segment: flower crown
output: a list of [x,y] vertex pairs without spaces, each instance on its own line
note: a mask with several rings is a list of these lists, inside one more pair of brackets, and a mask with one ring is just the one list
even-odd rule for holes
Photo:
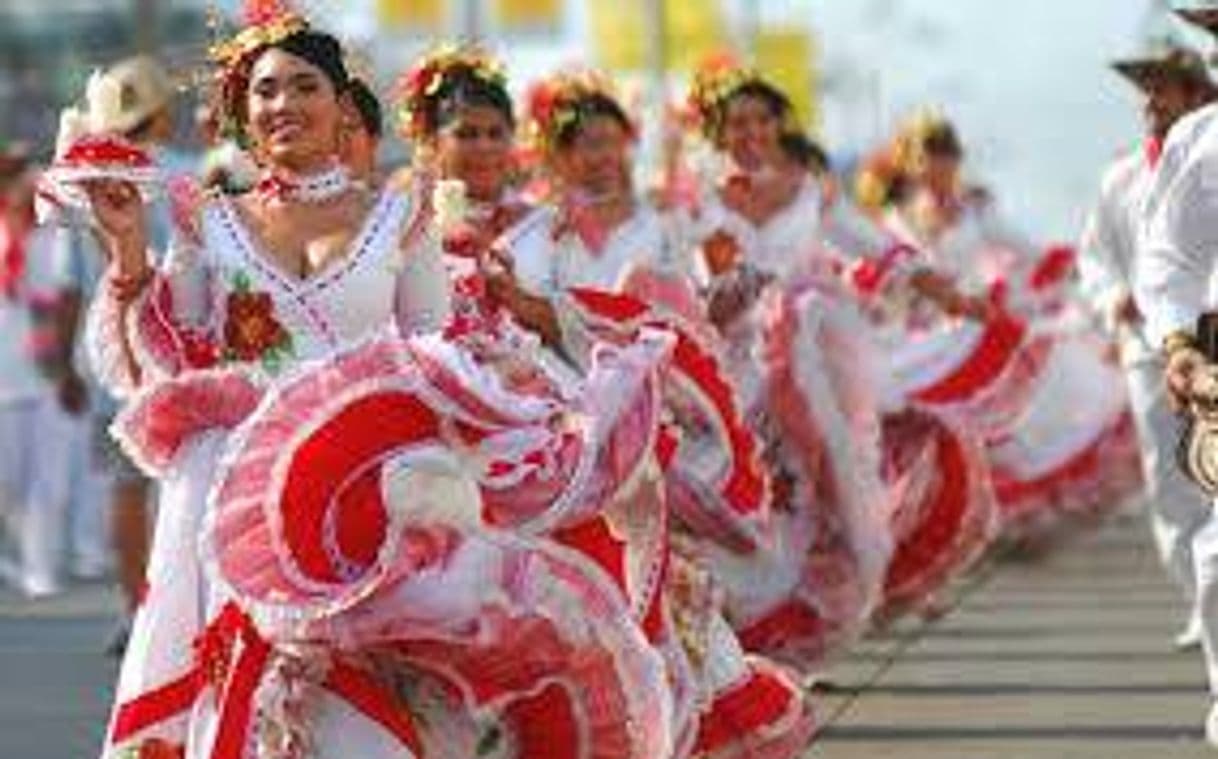
[[209,50],[209,58],[223,70],[230,71],[239,66],[250,55],[268,46],[273,45],[294,34],[309,29],[309,23],[304,16],[291,10],[285,0],[247,0],[243,13],[244,27],[230,39],[213,45]]
[[611,80],[600,72],[589,70],[574,72],[563,72],[537,82],[530,89],[528,96],[528,142],[541,156],[551,155],[556,148],[560,134],[578,123],[582,117],[580,105],[591,97],[603,97],[620,104],[620,98]]
[[926,160],[926,144],[933,135],[951,127],[951,122],[941,113],[934,109],[924,107],[906,120],[899,128],[891,149],[898,167],[906,173],[915,173]]
[[445,45],[433,51],[417,62],[399,81],[396,90],[399,101],[399,117],[402,131],[407,137],[418,139],[426,136],[430,126],[428,122],[432,102],[444,86],[449,76],[458,71],[468,72],[477,79],[497,87],[505,88],[507,79],[503,63],[479,48],[467,46]]
[[703,133],[708,136],[716,134],[721,126],[723,106],[740,88],[751,83],[766,81],[758,70],[746,65],[730,54],[718,54],[707,59],[696,69],[688,97],[689,104],[699,119]]

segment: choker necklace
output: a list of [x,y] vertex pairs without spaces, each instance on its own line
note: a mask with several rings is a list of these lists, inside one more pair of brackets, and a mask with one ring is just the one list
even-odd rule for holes
[[256,191],[264,201],[272,201],[281,203],[292,202],[307,204],[320,204],[334,199],[360,184],[352,179],[350,171],[345,165],[337,164],[331,168],[315,174],[299,176],[266,172],[256,186]]

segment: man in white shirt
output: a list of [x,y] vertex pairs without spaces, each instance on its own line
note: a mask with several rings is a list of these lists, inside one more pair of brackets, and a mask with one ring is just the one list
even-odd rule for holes
[[28,282],[34,234],[33,217],[33,176],[22,166],[6,172],[4,156],[0,156],[0,335],[0,466],[0,511],[11,525],[19,525],[20,565],[3,567],[29,597],[49,596],[61,588],[60,565],[66,536],[64,517],[68,504],[67,430],[71,413],[80,414],[79,386],[48,381],[35,358],[33,310],[36,304]]
[[[1193,381],[1207,361],[1199,349],[1195,328],[1199,315],[1218,306],[1218,163],[1218,106],[1211,104],[1186,116],[1172,128],[1164,144],[1159,168],[1145,195],[1135,282],[1136,302],[1145,319],[1144,334],[1165,362],[1166,393],[1177,408],[1183,407],[1191,396]],[[1192,538],[1202,636],[1213,703],[1205,724],[1208,743],[1218,748],[1218,520],[1213,511]],[[1180,13],[1188,20],[1218,34],[1218,9]]]
[[1193,546],[1195,536],[1208,517],[1210,507],[1204,496],[1176,465],[1174,454],[1179,426],[1162,386],[1163,363],[1157,350],[1147,340],[1144,321],[1134,297],[1134,279],[1142,205],[1153,178],[1164,139],[1174,122],[1212,99],[1214,89],[1201,56],[1190,50],[1173,46],[1144,57],[1116,62],[1113,67],[1143,92],[1147,139],[1115,161],[1104,174],[1098,203],[1089,218],[1078,248],[1083,294],[1118,341],[1138,433],[1152,533],[1160,559],[1182,589],[1190,609],[1184,629],[1176,638],[1177,647],[1190,648],[1201,644],[1201,629]]

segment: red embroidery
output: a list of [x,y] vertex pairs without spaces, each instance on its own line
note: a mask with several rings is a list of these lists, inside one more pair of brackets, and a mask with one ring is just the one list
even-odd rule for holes
[[[228,295],[223,335],[225,356],[240,361],[277,360],[282,353],[291,353],[292,347],[291,335],[276,317],[274,300],[268,292],[254,291],[247,277],[238,273],[232,292]],[[201,344],[196,347],[200,350],[207,350],[208,346]]]
[[185,759],[185,747],[181,744],[172,743],[158,738],[150,738],[141,744],[138,751],[137,759]]

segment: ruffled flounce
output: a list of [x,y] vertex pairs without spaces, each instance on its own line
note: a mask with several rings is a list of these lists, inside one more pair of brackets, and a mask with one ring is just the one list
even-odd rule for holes
[[1085,339],[1064,337],[1055,340],[1042,383],[1026,413],[1004,438],[990,442],[988,453],[1004,522],[1009,530],[1040,523],[1066,512],[1082,513],[1114,507],[1140,487],[1140,468],[1122,376],[1116,369],[1104,363],[1095,344]]
[[264,392],[261,384],[243,368],[192,372],[149,386],[130,399],[113,422],[110,431],[132,461],[151,477],[163,477],[173,468],[183,450],[197,437],[212,431],[227,432],[240,424],[254,411]]
[[673,353],[663,372],[664,401],[680,432],[675,459],[668,471],[669,498],[673,511],[690,529],[736,550],[751,551],[764,540],[769,499],[768,474],[761,462],[759,441],[745,421],[736,393],[707,324],[685,320],[674,311],[656,308],[632,296],[578,288],[570,293],[570,308],[579,319],[585,331],[601,339],[627,344],[647,330],[657,330],[674,336]]
[[991,542],[998,525],[998,506],[991,487],[989,464],[979,443],[971,437],[963,424],[953,422],[945,413],[913,407],[884,419],[885,474],[890,488],[893,527],[896,547],[887,571],[882,616],[889,618],[905,610],[916,608],[971,565]]
[[762,411],[776,448],[774,464],[791,481],[785,510],[775,512],[769,543],[757,558],[716,556],[716,571],[721,573],[727,591],[729,615],[747,649],[771,655],[805,670],[818,667],[857,637],[879,600],[892,545],[885,504],[886,492],[880,478],[879,436],[873,358],[862,320],[846,304],[813,290],[787,294],[772,303],[764,332],[765,405]]

